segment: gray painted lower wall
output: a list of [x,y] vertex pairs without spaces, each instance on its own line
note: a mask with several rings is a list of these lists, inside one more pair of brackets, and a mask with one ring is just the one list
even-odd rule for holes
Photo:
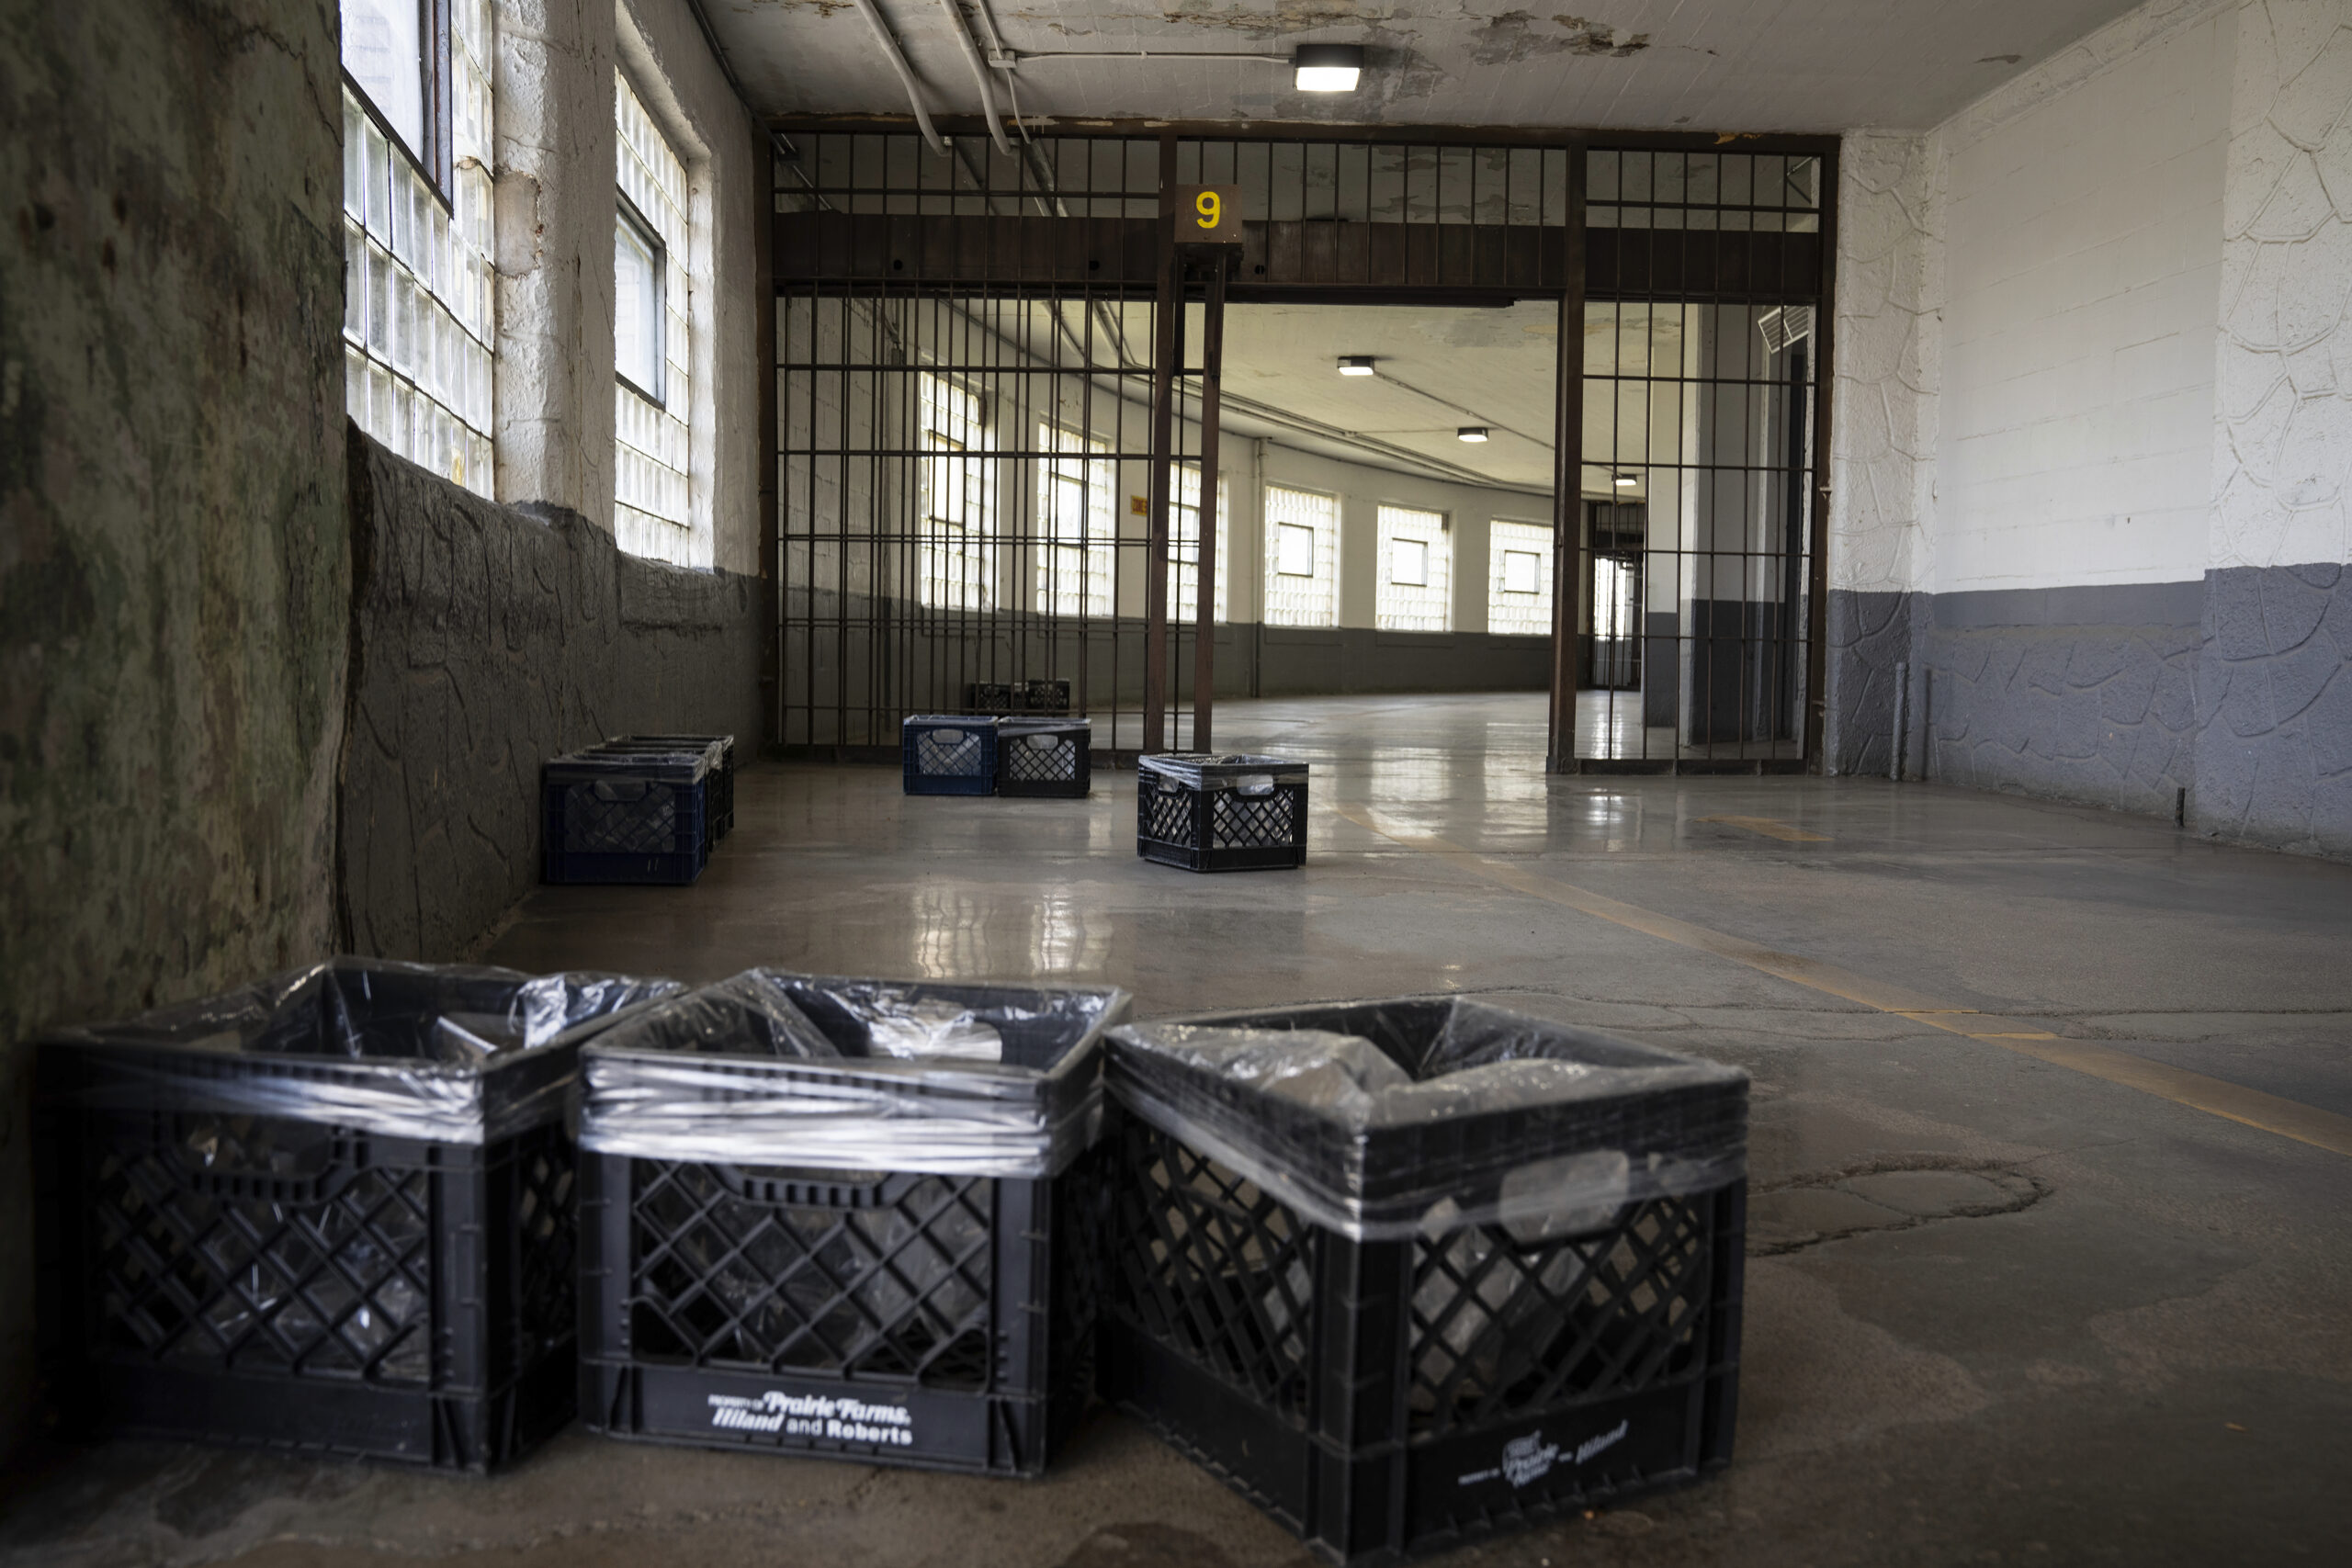
[[2199,729],[2191,818],[2204,832],[2310,852],[2352,856],[2352,570],[2335,563],[2266,569],[2233,569],[2208,574],[2196,679]]
[[[1236,662],[1245,673],[1253,656],[1257,662],[1257,690],[1266,697],[1309,694],[1545,690],[1549,679],[1550,638],[1480,633],[1412,633],[1347,627],[1328,629],[1245,626],[1233,628]],[[1217,646],[1220,662],[1227,657],[1227,644]]]
[[[925,611],[894,601],[794,590],[785,599],[783,742],[787,746],[896,746],[899,714],[962,711],[973,682],[1055,678],[1069,682],[1074,707],[1098,716],[1141,704],[1146,643],[1144,623],[1133,618],[1080,621],[1039,615]],[[1348,694],[1545,690],[1551,641],[1545,637],[1270,626],[1242,622],[1215,627],[1216,693],[1220,699]],[[1189,635],[1181,643],[1171,671],[1178,705],[1190,702],[1193,657]]]
[[1925,771],[1939,782],[2068,799],[2170,817],[2193,778],[2196,726],[2194,687],[2202,584],[2173,583],[1965,592],[1933,596],[1927,615],[1914,615],[1915,669],[1924,669],[1927,684],[1915,691],[1926,728]]
[[2198,581],[1936,594],[1832,592],[1828,604],[1829,719],[1826,753],[1832,772],[1885,773],[1894,739],[1897,664],[1909,666],[1907,776],[2169,816],[2185,807],[2188,826],[2204,834],[2316,853],[2352,854],[2352,570],[2326,564],[2217,571]]
[[483,501],[390,454],[352,428],[349,486],[355,570],[347,739],[341,780],[340,879],[345,946],[357,953],[439,960],[463,953],[538,880],[537,770],[542,760],[608,735],[635,730],[729,732],[748,757],[762,741],[758,637],[761,599],[754,579],[683,570],[621,555],[608,534],[568,512],[535,516]]
[[[1907,679],[1912,661],[1914,594],[1908,592],[1831,592],[1825,608],[1826,713],[1824,739],[1825,767],[1828,773],[1887,774],[1894,761],[1899,679]],[[1916,723],[1903,746],[1906,761],[1916,771],[1918,753]]]

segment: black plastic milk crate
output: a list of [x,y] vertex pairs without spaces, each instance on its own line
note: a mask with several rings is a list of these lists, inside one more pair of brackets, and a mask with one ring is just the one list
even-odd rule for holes
[[[607,1436],[701,1447],[746,1448],[966,1472],[1038,1476],[1080,1420],[1093,1391],[1102,1233],[1108,1211],[1096,1147],[1051,1178],[1030,1179],[648,1157],[643,1152],[582,1154],[582,1420]],[[822,1099],[861,1077],[854,1058],[822,1069],[786,1061],[701,1057],[696,1063],[764,1100],[799,1083]],[[1037,1092],[1061,1107],[1097,1092],[1099,1035],[1126,1007],[1123,993],[1104,992],[1104,1009]],[[1040,995],[1027,988],[936,986],[929,996]],[[698,1102],[722,1121],[736,1094],[712,1089]],[[842,1021],[810,1008],[831,1035]],[[888,1093],[923,1094],[903,1077]]]
[[1263,756],[1172,753],[1139,757],[1137,763],[1138,818],[1137,853],[1143,858],[1197,872],[1296,868],[1306,862],[1308,764]]
[[710,761],[702,753],[653,755],[587,750],[546,762],[542,769],[543,880],[550,884],[693,884],[707,863],[710,843],[706,829]]
[[[1746,1180],[1734,1179],[1693,1192],[1626,1201],[1595,1228],[1534,1239],[1506,1225],[1476,1225],[1402,1240],[1360,1240],[1314,1223],[1211,1155],[1114,1104],[1105,1140],[1112,1190],[1100,1391],[1297,1533],[1324,1559],[1353,1567],[1443,1550],[1690,1481],[1726,1466],[1732,1457],[1740,1337]],[[1476,1116],[1452,1129],[1424,1128],[1416,1157],[1438,1161],[1526,1131]],[[1249,1023],[1374,1033],[1337,1007],[1251,1018]],[[1405,1024],[1443,1027],[1430,1012]],[[1114,1087],[1125,1057],[1114,1037]]]
[[734,826],[735,747],[733,735],[634,734],[607,741],[603,749],[628,748],[642,750],[683,750],[712,752],[712,769],[707,783],[707,838],[714,843],[730,834]]
[[1040,679],[1016,682],[1014,694],[1019,709],[1028,713],[1062,715],[1069,713],[1071,704],[1071,682],[1065,679]]
[[1019,683],[1001,682],[969,682],[967,687],[967,708],[972,713],[984,716],[1007,714],[1014,710],[1016,691]]
[[994,717],[932,715],[909,716],[902,725],[903,790],[907,795],[987,795],[994,791],[998,763],[999,723]]
[[[45,1043],[40,1057],[40,1288],[45,1360],[65,1423],[77,1437],[138,1436],[264,1447],[481,1472],[511,1462],[571,1421],[576,1401],[576,1157],[560,1110],[577,1049],[560,1044],[495,1067],[498,1097],[552,1097],[551,1119],[475,1145],[234,1109],[240,1101],[368,1093],[376,1064],[108,1041],[100,1051],[80,1039]],[[403,996],[402,964],[338,961],[380,1000]]]
[[1009,796],[1085,798],[1091,792],[1091,720],[1057,720],[1028,718],[1007,720],[999,728],[997,794]]
[[610,1435],[693,1445],[774,1448],[925,1468],[1038,1475],[1082,1416],[1091,1386],[1100,1190],[1082,1164],[1051,1181],[724,1165],[588,1156],[584,1167],[588,1311],[582,1404],[588,1426]]

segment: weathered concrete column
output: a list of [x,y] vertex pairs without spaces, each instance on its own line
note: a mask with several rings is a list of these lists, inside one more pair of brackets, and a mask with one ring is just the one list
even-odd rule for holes
[[528,510],[557,508],[578,513],[609,532],[614,491],[614,310],[613,238],[616,157],[613,78],[616,57],[616,14],[608,0],[498,0],[497,125],[498,364],[496,380],[497,497],[502,502]]

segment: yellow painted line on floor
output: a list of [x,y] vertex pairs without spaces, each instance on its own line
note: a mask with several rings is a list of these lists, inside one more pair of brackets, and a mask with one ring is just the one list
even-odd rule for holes
[[2135,1055],[2093,1042],[2065,1038],[1969,1009],[1950,1007],[1913,991],[1802,955],[1787,953],[1531,872],[1442,838],[1387,825],[1368,807],[1339,804],[1337,814],[1406,848],[1444,857],[1487,881],[1671,942],[1709,953],[1804,987],[2169,1100],[2175,1103],[2352,1157],[2352,1118]]
[[1755,817],[1728,815],[1705,817],[1694,819],[1699,822],[1733,826],[1775,840],[1794,842],[1824,842],[1832,841],[1828,836],[1807,831],[1783,821]]

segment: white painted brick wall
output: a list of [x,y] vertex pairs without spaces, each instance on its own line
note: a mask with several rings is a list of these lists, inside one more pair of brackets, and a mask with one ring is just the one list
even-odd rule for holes
[[2352,562],[2346,489],[2352,464],[2352,6],[2344,0],[2257,0],[2240,17],[2233,86],[2217,357],[2219,420],[2212,435],[2212,492],[2208,561],[2215,568]]
[[2226,9],[2207,13],[2101,64],[1994,123],[1972,113],[1940,130],[1945,276],[1932,561],[1920,584],[1937,592],[2191,580],[2203,574],[2213,419],[2213,341],[2221,284],[2222,187],[2229,124],[2229,60],[2237,18]]
[[1842,160],[1830,575],[1838,589],[1936,591],[2196,580],[2209,568],[2352,562],[2352,0],[2152,0],[1930,130],[1849,132]]
[[1907,591],[1918,586],[1928,560],[1928,525],[1932,513],[1941,335],[1936,310],[1941,274],[1939,156],[1936,139],[1925,133],[1860,131],[1846,135],[1841,147],[1832,438],[1829,571],[1832,589],[1869,592]]

